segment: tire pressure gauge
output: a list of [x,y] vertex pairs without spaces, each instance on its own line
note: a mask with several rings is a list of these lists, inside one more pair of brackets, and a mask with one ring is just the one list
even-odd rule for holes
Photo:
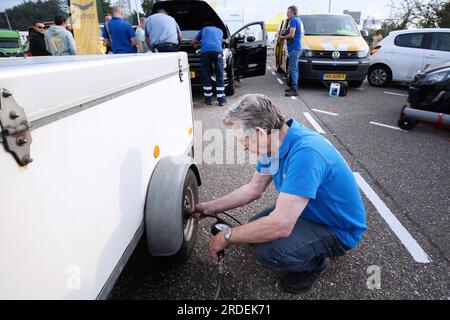
[[231,227],[230,225],[223,221],[218,221],[212,225],[211,228],[211,232],[214,236],[218,234],[219,232]]

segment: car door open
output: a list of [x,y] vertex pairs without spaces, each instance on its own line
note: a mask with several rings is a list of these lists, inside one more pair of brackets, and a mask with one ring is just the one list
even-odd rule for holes
[[244,26],[234,33],[231,39],[232,47],[235,52],[235,74],[240,78],[259,76],[265,75],[267,54],[267,37],[265,29],[265,25],[263,21],[259,21],[248,24]]

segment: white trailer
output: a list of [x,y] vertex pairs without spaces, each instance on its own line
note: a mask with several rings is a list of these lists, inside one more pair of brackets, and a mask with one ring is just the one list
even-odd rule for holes
[[0,61],[0,147],[0,299],[87,299],[106,298],[140,238],[145,234],[149,253],[156,256],[171,256],[181,259],[188,259],[196,238],[197,224],[188,214],[198,200],[198,187],[201,183],[198,169],[193,160],[193,113],[188,61],[185,53],[70,57],[39,57],[24,59],[5,59]]

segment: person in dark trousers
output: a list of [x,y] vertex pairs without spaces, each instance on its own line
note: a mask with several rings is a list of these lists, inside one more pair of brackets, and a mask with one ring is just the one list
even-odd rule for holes
[[291,80],[291,87],[285,90],[285,95],[289,97],[298,96],[299,69],[298,65],[300,56],[302,50],[301,45],[301,39],[302,35],[301,26],[301,19],[297,16],[298,10],[296,6],[290,6],[287,11],[287,16],[290,20],[289,25],[289,33],[285,36],[280,36],[281,39],[287,39],[287,45],[289,61],[289,72]]
[[113,18],[108,22],[103,30],[103,34],[102,35],[104,39],[111,39],[111,45],[113,53],[115,54],[136,53],[136,40],[135,33],[130,23],[124,20],[124,10],[121,6],[117,6],[113,8]]
[[169,16],[167,12],[163,9],[159,9],[156,13],[147,18],[144,26],[145,34],[145,40],[149,48],[154,52],[176,52],[178,51],[182,41],[182,34],[178,24],[173,17]]
[[206,25],[197,35],[192,41],[192,45],[197,45],[201,40],[201,70],[203,81],[203,88],[206,105],[211,105],[212,96],[213,96],[211,77],[212,70],[214,70],[216,81],[216,93],[219,106],[223,106],[226,102],[225,96],[223,56],[222,44],[223,34],[222,30],[212,25],[211,23],[207,22]]
[[51,54],[47,49],[45,41],[45,33],[44,31],[45,27],[43,23],[41,22],[34,22],[32,26],[32,28],[30,28],[29,39],[29,44],[32,57],[33,56],[50,56]]
[[108,38],[103,40],[106,50],[105,54],[110,54],[108,53],[112,52],[111,41],[110,34],[108,30],[108,25],[109,21],[111,21],[112,17],[111,13],[107,12],[104,17],[104,29],[106,29],[107,31]]

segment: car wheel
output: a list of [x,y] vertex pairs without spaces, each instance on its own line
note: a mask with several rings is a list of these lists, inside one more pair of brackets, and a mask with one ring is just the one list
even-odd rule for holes
[[410,130],[414,128],[417,124],[417,121],[413,119],[407,117],[403,117],[398,120],[398,125],[401,129],[406,130]]
[[225,92],[224,92],[226,96],[232,96],[235,94],[234,79],[234,67],[233,63],[231,63],[229,72],[228,73],[228,80],[229,78],[228,84],[225,88]]
[[196,177],[193,171],[191,169],[187,172],[183,188],[182,207],[182,216],[183,228],[183,242],[181,247],[177,253],[173,256],[168,258],[173,262],[183,262],[187,260],[190,256],[195,245],[196,240],[197,236],[198,224],[198,220],[191,217],[190,213],[193,212],[195,206],[198,202],[199,197],[198,194],[198,186]]
[[358,80],[360,81],[348,81],[348,83],[349,87],[354,88],[358,88],[362,86],[363,82],[363,80]]
[[390,69],[386,66],[380,65],[372,67],[369,71],[368,78],[369,83],[373,86],[376,87],[380,87],[388,85],[392,80],[392,73]]

